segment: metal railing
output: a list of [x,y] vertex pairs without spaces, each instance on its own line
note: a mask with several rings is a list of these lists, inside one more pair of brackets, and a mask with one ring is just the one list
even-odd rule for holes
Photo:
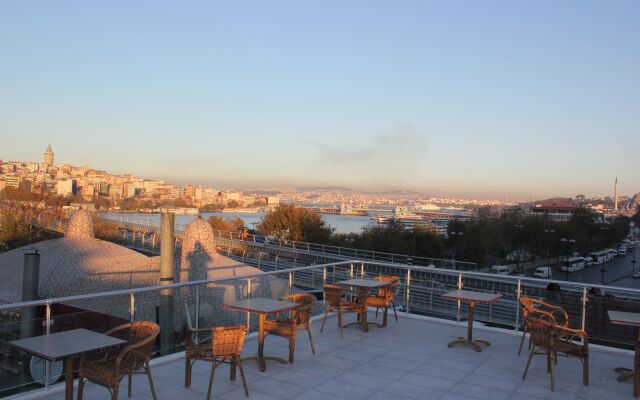
[[[481,322],[511,330],[518,330],[522,323],[518,301],[521,296],[534,296],[563,306],[570,315],[570,326],[587,330],[591,341],[621,347],[634,343],[635,331],[611,324],[605,312],[610,309],[640,312],[640,290],[634,289],[499,275],[475,272],[457,271],[402,264],[355,260],[285,269],[227,278],[213,279],[74,296],[0,305],[0,333],[2,337],[0,356],[4,364],[11,364],[11,357],[18,359],[24,356],[11,351],[6,342],[19,338],[80,327],[103,331],[118,323],[139,320],[162,320],[162,307],[169,307],[174,310],[170,328],[174,331],[169,342],[161,341],[159,354],[167,354],[181,349],[186,326],[200,327],[230,323],[247,322],[255,332],[255,321],[244,315],[226,311],[221,307],[225,301],[257,296],[278,298],[296,291],[321,292],[322,285],[354,277],[373,277],[379,275],[397,275],[401,282],[396,297],[399,311],[409,314],[417,314],[460,321],[466,318],[467,307],[443,298],[442,293],[459,288],[502,294],[502,298],[494,305],[476,306],[476,319]],[[23,370],[20,379],[0,379],[0,397],[22,390],[39,387]],[[31,321],[20,320],[20,311],[26,308],[37,308],[39,317]],[[43,381],[45,388],[52,384],[48,367]],[[25,325],[31,325],[31,330],[24,330]],[[314,314],[321,311],[320,305]],[[5,369],[0,374],[8,374]]]
[[[478,271],[478,263],[428,257],[414,256],[403,254],[392,253],[315,243],[282,239],[261,234],[244,234],[240,232],[213,230],[214,237],[222,239],[236,240],[255,244],[270,248],[277,248],[310,253],[326,256],[331,256],[342,260],[354,259],[427,266],[431,265],[441,268],[470,271]],[[132,217],[125,216],[118,218],[102,218],[102,222],[115,223],[121,228],[139,232],[143,235],[150,232],[159,233],[159,221],[150,218]],[[175,229],[176,237],[181,238],[187,225],[176,223]]]

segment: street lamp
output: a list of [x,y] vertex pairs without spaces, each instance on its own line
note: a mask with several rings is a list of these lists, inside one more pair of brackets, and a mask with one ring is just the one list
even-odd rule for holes
[[550,249],[552,241],[552,237],[555,232],[556,232],[555,229],[544,229],[545,236],[547,237],[547,264],[550,268],[551,267],[550,258]]
[[[457,242],[459,238],[463,236],[465,234],[461,231],[459,232],[450,232],[449,234],[452,238],[452,243],[453,257],[451,257],[451,251],[450,254],[450,259],[453,258],[455,264],[456,252]],[[454,264],[454,268],[455,270],[455,266]]]
[[569,265],[569,260],[571,253],[571,247],[576,243],[575,239],[569,239],[563,238],[559,240],[566,246],[567,252],[566,263],[567,263],[565,271],[566,273],[566,280],[569,281],[569,269],[570,263]]
[[[515,250],[516,251],[515,247],[516,247],[513,243],[513,241],[517,243],[518,231],[523,228],[524,228],[524,225],[520,224],[516,224],[515,223],[514,228],[516,228],[516,232],[513,239],[512,244],[512,248],[511,257],[513,258]],[[516,265],[516,269],[519,273],[523,273],[523,271],[520,271],[520,265],[521,251],[518,251],[517,254]]]

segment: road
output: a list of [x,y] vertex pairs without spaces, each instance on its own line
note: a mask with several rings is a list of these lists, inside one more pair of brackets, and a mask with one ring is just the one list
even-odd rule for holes
[[[614,286],[619,286],[635,288],[640,288],[640,279],[634,279],[631,277],[632,273],[632,268],[633,252],[628,252],[623,256],[614,257],[612,261],[599,265],[593,265],[582,271],[569,273],[569,280],[578,282],[600,284],[602,279],[602,274],[601,269],[603,266],[606,271],[604,276],[605,284],[610,284]],[[554,272],[554,278],[565,281],[567,274],[558,270]],[[640,261],[640,249],[636,248],[636,260]],[[636,269],[640,271],[640,262],[636,263]]]

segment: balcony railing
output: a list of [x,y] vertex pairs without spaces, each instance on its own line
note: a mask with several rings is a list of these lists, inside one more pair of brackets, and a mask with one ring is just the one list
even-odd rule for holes
[[[632,329],[611,324],[607,316],[608,309],[640,312],[640,290],[529,278],[450,270],[364,260],[354,260],[320,265],[292,268],[227,278],[188,282],[85,295],[0,305],[0,361],[3,367],[0,371],[0,397],[23,391],[47,387],[61,377],[57,366],[49,364],[39,385],[29,373],[29,357],[11,348],[6,342],[20,338],[52,333],[81,327],[102,332],[120,323],[139,320],[157,320],[162,328],[162,336],[157,349],[158,356],[182,351],[187,328],[244,323],[248,324],[252,333],[257,330],[256,321],[251,316],[225,310],[222,306],[224,302],[258,296],[280,298],[291,293],[303,291],[320,294],[323,285],[354,277],[372,277],[380,275],[392,275],[400,277],[401,282],[396,301],[400,312],[461,321],[467,318],[467,307],[443,298],[442,293],[457,288],[461,288],[503,294],[502,299],[490,306],[476,306],[476,321],[510,330],[518,329],[522,322],[518,302],[519,296],[535,296],[563,306],[571,317],[570,326],[585,329],[589,334],[591,342],[618,347],[630,347],[634,342],[635,334]],[[322,313],[322,305],[320,301],[314,315]]]

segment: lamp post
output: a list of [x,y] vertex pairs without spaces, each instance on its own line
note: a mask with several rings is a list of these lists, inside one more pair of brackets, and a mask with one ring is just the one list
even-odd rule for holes
[[[606,264],[608,260],[608,255],[605,255],[605,258],[603,263],[602,264],[600,269],[601,273],[601,285],[604,285],[605,279],[606,268]],[[600,229],[603,231],[607,231],[610,229],[607,227],[601,227]]]
[[565,271],[566,273],[566,281],[569,281],[569,260],[571,253],[571,247],[576,243],[575,239],[571,239],[563,238],[559,240],[566,246],[566,255],[567,253],[566,259],[566,263],[567,263]]
[[544,232],[547,239],[547,264],[550,268],[551,265],[550,260],[550,250],[551,244],[553,239],[552,238],[553,234],[556,232],[555,229],[545,229]]
[[[455,263],[457,246],[457,242],[459,238],[463,236],[464,234],[462,231],[458,232],[453,231],[449,233],[452,239],[452,254],[450,251],[450,259],[453,258]],[[454,268],[455,270],[455,265]]]
[[[523,227],[524,229],[524,225],[520,224],[516,224],[515,223],[514,228],[516,228],[516,232],[514,236],[514,240],[513,240],[517,245],[517,240],[519,232]],[[520,263],[521,253],[519,250],[517,253],[516,266],[516,270],[520,273],[524,272],[520,270]],[[514,252],[516,252],[516,247],[518,247],[519,246],[512,245],[512,251],[511,256],[513,257],[514,256]]]
[[636,271],[635,266],[637,261],[636,260],[636,247],[637,247],[635,243],[636,239],[634,234],[633,239],[634,243],[633,244],[632,261],[631,260],[632,268],[632,272],[635,273]]

